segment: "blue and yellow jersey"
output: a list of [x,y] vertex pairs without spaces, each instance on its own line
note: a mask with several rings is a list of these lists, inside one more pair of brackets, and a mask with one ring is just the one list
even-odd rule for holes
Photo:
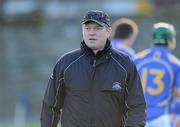
[[135,55],[135,51],[131,48],[122,43],[122,40],[120,39],[113,39],[111,43],[112,44],[112,48],[113,48],[120,52],[124,53],[129,56],[132,57]]
[[138,72],[141,78],[142,83],[145,97],[147,104],[147,121],[152,120],[163,114],[167,112],[169,112],[169,108],[172,96],[173,91],[173,87],[178,87],[176,88],[180,89],[180,63],[179,59],[174,56],[170,51],[170,50],[165,47],[155,45],[153,47],[143,51],[134,56],[134,61],[137,66]]

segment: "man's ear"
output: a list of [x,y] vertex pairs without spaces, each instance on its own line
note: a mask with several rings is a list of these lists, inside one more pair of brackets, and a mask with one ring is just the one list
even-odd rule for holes
[[107,27],[108,36],[109,38],[112,32],[112,28],[110,26],[108,29]]

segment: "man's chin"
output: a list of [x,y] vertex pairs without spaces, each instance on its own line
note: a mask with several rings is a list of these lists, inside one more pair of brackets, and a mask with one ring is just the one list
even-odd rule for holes
[[94,42],[90,42],[86,44],[88,45],[87,46],[92,49],[93,47],[93,50],[96,46]]
[[88,47],[93,50],[96,50],[96,47],[93,45],[89,45]]

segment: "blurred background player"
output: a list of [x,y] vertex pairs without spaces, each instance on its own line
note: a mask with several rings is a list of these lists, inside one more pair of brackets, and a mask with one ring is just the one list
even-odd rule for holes
[[118,50],[119,51],[124,53],[132,57],[135,53],[135,52],[132,48],[133,43],[134,45],[134,41],[135,41],[138,34],[138,27],[136,23],[132,20],[127,18],[121,18],[117,20],[113,23],[112,28],[113,32],[112,30],[112,46],[113,48]]
[[136,63],[138,71],[141,77],[144,92],[147,104],[147,122],[146,127],[172,127],[172,122],[170,118],[170,107],[172,101],[175,104],[173,110],[176,111],[180,109],[179,105],[178,101],[177,101],[180,95],[180,60],[170,52],[176,47],[176,39],[175,37],[176,33],[173,25],[166,23],[161,22],[159,23],[154,24],[153,29],[153,39],[154,45],[150,48],[143,51],[137,54],[134,58],[134,62]]

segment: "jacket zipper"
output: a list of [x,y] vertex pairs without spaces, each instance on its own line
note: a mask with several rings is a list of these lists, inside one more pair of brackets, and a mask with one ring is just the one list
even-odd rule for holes
[[95,124],[94,121],[95,123],[94,118],[94,79],[96,68],[96,59],[93,60],[92,71],[92,79],[91,84],[92,84],[90,93],[91,103],[91,127],[94,127]]

